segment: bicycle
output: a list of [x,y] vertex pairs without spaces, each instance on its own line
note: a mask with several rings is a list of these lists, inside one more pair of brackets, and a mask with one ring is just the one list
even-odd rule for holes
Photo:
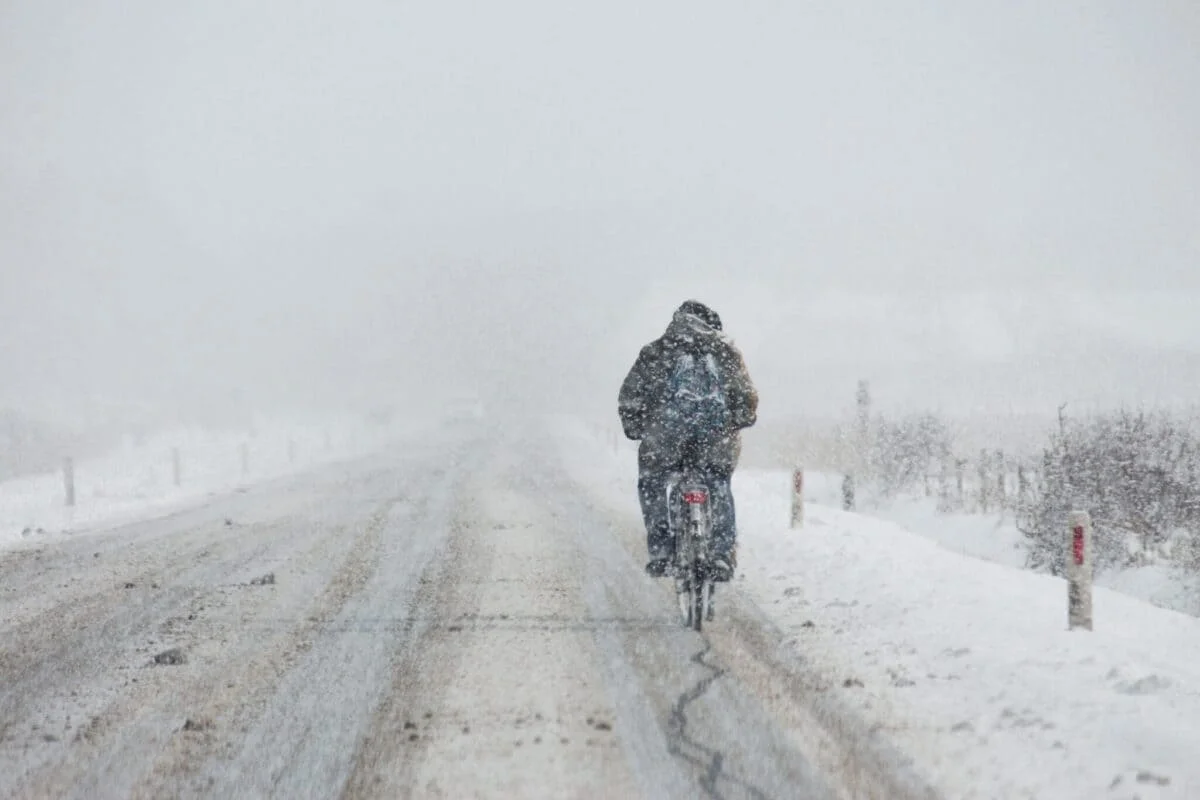
[[714,583],[711,573],[712,520],[709,489],[700,472],[690,465],[672,477],[668,484],[668,525],[675,544],[672,570],[684,625],[700,632],[704,621],[712,621],[714,617],[713,598]]

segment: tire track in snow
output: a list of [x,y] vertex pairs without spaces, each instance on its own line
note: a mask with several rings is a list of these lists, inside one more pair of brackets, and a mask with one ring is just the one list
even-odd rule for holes
[[[43,618],[46,628],[26,632],[26,638],[6,645],[36,655],[5,678],[5,692],[0,701],[0,729],[6,732],[0,747],[0,763],[9,765],[0,771],[0,796],[7,793],[47,764],[70,754],[71,741],[83,742],[101,735],[108,724],[105,712],[113,698],[120,698],[124,685],[138,678],[129,671],[144,666],[149,657],[146,642],[159,639],[158,624],[181,613],[208,587],[219,583],[230,570],[243,569],[260,560],[273,546],[286,542],[286,532],[273,526],[268,539],[229,536],[213,547],[213,558],[198,564],[174,561],[166,568],[152,573],[164,583],[126,590],[116,587],[80,611],[60,606]],[[79,724],[66,739],[39,729],[50,715]],[[25,740],[24,750],[17,752],[19,740]]]
[[[393,791],[386,781],[391,777],[388,773],[411,759],[412,752],[406,752],[403,743],[409,740],[415,719],[428,720],[424,716],[433,705],[431,697],[422,697],[411,689],[412,685],[429,679],[427,666],[422,663],[423,655],[430,649],[432,637],[443,633],[448,621],[436,611],[448,604],[450,597],[461,588],[450,580],[450,562],[461,556],[455,545],[461,521],[456,518],[450,524],[450,540],[445,554],[428,567],[404,616],[387,622],[383,629],[393,631],[401,643],[392,659],[390,685],[371,715],[370,723],[362,735],[347,777],[339,796],[343,800],[384,796],[384,790]],[[442,675],[453,669],[453,664],[440,661],[435,666]]]
[[[209,761],[201,780],[210,796],[338,796],[347,782],[376,707],[387,686],[393,654],[404,649],[414,630],[410,613],[424,575],[444,545],[461,474],[458,450],[438,460],[437,467],[418,477],[411,493],[423,499],[419,513],[403,520],[390,520],[384,535],[384,547],[373,575],[360,592],[342,609],[330,627],[321,630],[300,663],[277,684],[264,710],[239,742],[235,756],[229,761]],[[356,619],[397,619],[410,620],[398,629],[353,633]]]
[[[322,590],[306,605],[296,607],[287,622],[268,631],[254,626],[238,626],[234,619],[227,622],[230,627],[242,627],[243,637],[239,644],[207,667],[206,675],[185,693],[182,687],[178,693],[194,699],[187,707],[189,716],[201,726],[195,734],[175,737],[133,792],[137,797],[158,797],[181,792],[182,785],[193,784],[192,790],[199,794],[205,790],[198,776],[209,760],[220,757],[223,750],[231,746],[232,733],[249,727],[284,676],[296,666],[315,638],[362,589],[377,569],[382,531],[397,507],[406,502],[400,495],[386,502],[370,516]],[[336,547],[339,531],[334,530],[326,541]]]
[[574,539],[562,537],[555,520],[546,513],[539,495],[520,490],[509,477],[521,469],[493,462],[463,495],[441,567],[416,612],[423,627],[394,666],[391,691],[380,706],[343,798],[400,797],[626,797],[643,795],[626,768],[609,704],[593,640],[595,627],[615,624],[615,620],[592,620],[581,596],[581,560]]

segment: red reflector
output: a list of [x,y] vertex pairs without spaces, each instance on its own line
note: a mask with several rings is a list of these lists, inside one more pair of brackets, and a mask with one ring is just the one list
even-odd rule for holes
[[1074,561],[1076,565],[1082,565],[1084,562],[1084,528],[1080,526],[1073,527],[1073,535],[1072,546]]
[[702,504],[707,502],[708,496],[706,492],[700,491],[690,491],[684,493],[684,502],[688,504]]

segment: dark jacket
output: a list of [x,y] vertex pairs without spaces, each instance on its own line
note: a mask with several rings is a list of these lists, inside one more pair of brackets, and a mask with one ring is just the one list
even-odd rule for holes
[[667,398],[670,367],[679,351],[713,354],[719,369],[729,415],[727,429],[708,449],[708,459],[711,467],[733,471],[740,453],[740,430],[750,427],[756,422],[758,398],[740,352],[727,337],[695,316],[680,311],[675,314],[664,335],[643,348],[621,387],[618,408],[625,436],[640,441],[639,460],[643,469],[670,468],[679,462],[678,445],[663,424],[661,411]]

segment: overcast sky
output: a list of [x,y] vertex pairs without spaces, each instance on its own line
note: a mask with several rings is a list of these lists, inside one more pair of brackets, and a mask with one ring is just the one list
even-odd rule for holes
[[639,345],[661,332],[676,304],[693,295],[720,310],[763,392],[764,414],[827,413],[847,405],[858,377],[872,378],[881,403],[960,410],[1052,409],[1060,400],[1184,402],[1200,387],[1200,9],[1192,0],[932,2],[455,2],[264,0],[0,0],[0,405],[78,415],[135,404],[170,409],[328,405],[478,384],[483,392],[550,406],[607,411]]

